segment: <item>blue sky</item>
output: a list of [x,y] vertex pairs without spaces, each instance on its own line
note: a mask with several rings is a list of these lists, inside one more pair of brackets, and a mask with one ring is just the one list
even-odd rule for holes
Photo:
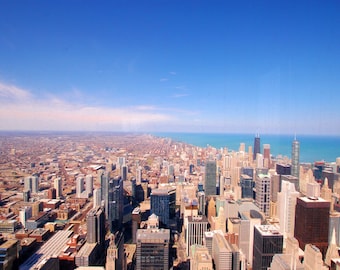
[[179,1],[175,0],[105,1],[0,1],[0,130],[80,130],[103,131],[155,131],[259,133],[300,134],[329,134],[340,135],[340,111],[339,106],[340,78],[340,1]]

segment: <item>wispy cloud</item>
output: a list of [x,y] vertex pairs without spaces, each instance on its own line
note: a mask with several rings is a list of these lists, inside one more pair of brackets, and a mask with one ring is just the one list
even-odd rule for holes
[[[57,97],[45,95],[45,98],[36,98],[31,92],[13,85],[0,82],[0,97],[5,97],[7,102],[1,99],[0,114],[0,130],[100,130],[133,131],[144,130],[148,127],[176,121],[176,117],[170,113],[160,110],[156,107],[147,105],[142,105],[133,107],[129,106],[123,107],[118,106],[114,107],[104,107],[80,104],[73,102],[66,101]],[[82,95],[77,88],[75,95]]]
[[162,78],[161,77],[160,82],[163,82],[168,81],[168,78]]
[[0,97],[4,98],[13,99],[26,99],[31,97],[31,93],[27,90],[22,89],[13,85],[7,84],[0,82]]
[[171,75],[176,75],[178,73],[176,72],[172,71],[168,73]]
[[185,85],[182,85],[174,87],[179,90],[188,90],[188,89]]
[[189,96],[189,94],[175,94],[171,97],[176,98],[180,98]]

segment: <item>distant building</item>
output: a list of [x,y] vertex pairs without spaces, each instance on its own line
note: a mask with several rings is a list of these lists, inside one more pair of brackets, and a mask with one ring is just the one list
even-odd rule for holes
[[92,196],[93,194],[93,176],[91,175],[86,175],[85,179],[86,193],[88,198]]
[[253,157],[254,161],[256,158],[257,154],[260,154],[261,153],[260,144],[260,139],[259,134],[257,134],[254,139]]
[[270,265],[275,254],[282,253],[283,249],[283,235],[279,233],[276,227],[272,225],[255,225],[254,232],[253,263],[253,269],[260,270],[267,270]]
[[213,265],[212,258],[208,251],[207,247],[200,245],[192,245],[191,248],[190,270],[214,270]]
[[24,190],[30,190],[32,194],[33,193],[38,193],[39,191],[39,180],[38,176],[34,176],[29,176],[24,178]]
[[217,172],[217,168],[216,161],[210,161],[207,161],[205,167],[205,178],[204,187],[205,195],[207,196],[212,195],[216,195],[216,188]]
[[291,157],[292,161],[291,174],[299,179],[300,165],[300,160],[299,162],[300,156],[300,145],[299,141],[295,138],[292,143],[292,153]]
[[56,198],[61,198],[62,196],[62,179],[59,177],[58,177],[54,179],[54,187],[56,191]]
[[82,177],[77,177],[76,182],[76,194],[77,198],[82,198],[82,194],[84,190],[84,178]]

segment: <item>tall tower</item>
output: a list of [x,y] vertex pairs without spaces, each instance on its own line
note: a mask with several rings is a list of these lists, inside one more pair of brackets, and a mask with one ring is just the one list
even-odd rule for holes
[[101,207],[97,207],[90,210],[87,215],[87,242],[90,243],[97,243],[100,247],[100,249],[102,252],[105,246],[105,217],[103,209]]
[[306,244],[312,244],[318,247],[323,255],[325,257],[328,244],[329,215],[330,203],[321,198],[309,197],[302,197],[297,199],[296,209],[295,216],[295,225],[294,236],[299,242],[300,249],[304,249]]
[[271,166],[270,148],[270,144],[263,144],[263,150],[264,166],[266,168],[270,168]]
[[160,227],[166,228],[170,228],[171,222],[175,217],[176,197],[176,189],[169,188],[160,188],[158,189],[153,189],[151,193],[151,213],[157,215],[159,218],[160,223]]
[[296,201],[300,194],[300,193],[295,190],[294,184],[286,181],[282,181],[281,188],[281,192],[278,193],[278,206],[279,224],[280,227],[279,230],[284,236],[285,238],[294,236],[295,217],[295,213]]
[[217,168],[216,161],[208,161],[206,162],[205,171],[205,180],[204,187],[206,196],[212,195],[216,195],[216,186]]
[[300,148],[300,144],[296,137],[295,137],[292,143],[292,153],[291,157],[292,161],[292,166],[291,171],[292,175],[298,178],[299,180],[299,169],[300,171],[299,164]]
[[86,175],[85,182],[86,182],[85,186],[86,184],[86,189],[87,197],[89,197],[93,195],[93,176],[91,175]]
[[76,192],[77,198],[81,198],[82,197],[82,193],[84,190],[84,178],[82,177],[77,177],[76,182]]
[[123,217],[124,198],[123,193],[123,182],[122,178],[118,176],[114,178],[109,181],[108,208],[108,217],[110,228],[110,230],[112,233],[118,230],[122,227]]
[[61,198],[62,196],[62,179],[59,177],[58,177],[54,179],[54,187],[56,191],[56,196],[57,198]]
[[274,255],[283,252],[283,235],[279,233],[276,227],[272,225],[255,225],[254,233],[253,264],[253,269],[260,270],[267,270],[271,263],[272,259]]
[[254,139],[253,157],[253,161],[254,159],[255,161],[257,154],[261,153],[260,144],[260,138],[259,134],[257,134]]
[[255,186],[256,194],[256,198],[255,203],[263,213],[267,216],[269,216],[270,212],[271,191],[271,179],[269,175],[267,174],[260,174],[256,176]]

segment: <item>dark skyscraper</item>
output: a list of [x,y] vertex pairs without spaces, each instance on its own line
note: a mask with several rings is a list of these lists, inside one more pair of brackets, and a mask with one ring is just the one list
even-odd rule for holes
[[328,245],[329,214],[330,206],[330,202],[326,201],[321,198],[314,198],[302,197],[297,199],[295,215],[295,225],[294,236],[299,242],[300,249],[304,249],[306,244],[312,244],[318,247],[323,255],[325,256]]
[[295,138],[292,143],[292,152],[291,157],[292,161],[291,174],[299,179],[299,164],[300,146],[299,141]]
[[254,230],[254,235],[253,258],[253,269],[260,270],[267,270],[271,263],[272,259],[275,254],[279,254],[283,252],[283,235],[279,233],[276,227],[272,225],[255,225]]
[[207,196],[212,195],[216,195],[216,182],[217,172],[216,161],[208,161],[206,162],[205,171],[205,181],[204,185],[205,195]]
[[254,139],[254,143],[253,156],[253,160],[257,159],[256,158],[256,155],[259,153],[261,153],[260,144],[260,138],[259,134],[257,134]]
[[112,179],[111,179],[109,183],[108,206],[108,217],[110,228],[110,230],[112,233],[120,229],[122,225],[123,219],[124,195],[123,197],[123,182],[121,178],[122,177],[116,177]]
[[176,195],[176,190],[174,189],[163,188],[161,189],[153,189],[151,195],[151,214],[155,214],[159,217],[160,227],[170,228],[171,220],[175,219]]

